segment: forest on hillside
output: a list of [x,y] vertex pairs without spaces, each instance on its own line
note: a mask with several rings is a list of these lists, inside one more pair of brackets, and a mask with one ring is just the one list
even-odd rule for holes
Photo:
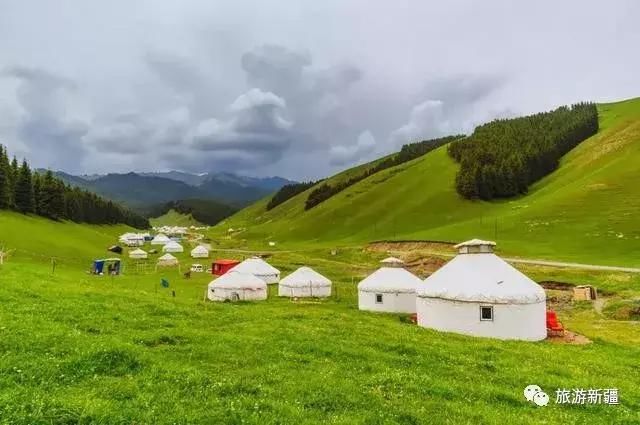
[[48,171],[43,174],[33,172],[25,159],[20,165],[15,157],[10,162],[8,153],[5,147],[0,144],[0,209],[12,210],[25,214],[34,214],[55,220],[68,220],[81,223],[98,224],[126,224],[140,229],[150,227],[147,219],[111,201],[106,200],[94,194],[76,187],[71,187]]
[[182,200],[171,201],[151,208],[146,214],[150,217],[159,217],[165,214],[172,209],[182,214],[190,214],[194,219],[203,224],[214,225],[235,213],[237,208],[215,201],[206,199],[186,199]]
[[471,136],[451,143],[448,148],[449,155],[460,164],[460,169],[456,177],[456,189],[463,198],[487,200],[510,197],[526,193],[530,185],[558,168],[560,158],[584,140],[598,132],[598,115],[595,103],[579,103],[569,107],[564,106],[551,111],[513,119],[500,119],[477,127]]
[[360,174],[343,181],[336,184],[323,183],[311,192],[308,197],[305,204],[305,211],[314,207],[355,184],[380,171],[405,163],[422,156],[439,147],[447,144],[464,137],[463,135],[453,135],[440,138],[427,140],[403,145],[399,152],[377,163]]
[[307,181],[309,182],[304,182],[287,184],[280,188],[273,196],[268,203],[266,209],[268,211],[272,209],[299,194],[314,186],[319,181]]

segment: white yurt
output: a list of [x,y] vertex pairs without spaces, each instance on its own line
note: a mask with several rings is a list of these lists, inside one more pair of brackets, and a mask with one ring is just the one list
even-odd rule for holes
[[231,269],[240,272],[252,274],[266,282],[267,284],[278,283],[280,279],[280,271],[272,266],[262,259],[258,257],[252,257],[243,261]]
[[278,287],[278,295],[282,297],[329,297],[331,294],[331,289],[332,281],[308,267],[301,267],[281,280]]
[[256,300],[267,300],[267,284],[261,279],[252,274],[232,270],[209,283],[208,288],[207,297],[213,301],[233,301]]
[[157,265],[160,266],[175,266],[179,264],[179,262],[177,258],[172,255],[168,253],[167,253],[158,258]]
[[172,253],[179,253],[184,251],[184,248],[178,243],[174,241],[170,241],[163,246],[162,250],[163,252]]
[[164,245],[170,242],[170,239],[165,235],[161,233],[159,233],[150,241],[151,245]]
[[134,259],[146,259],[148,258],[148,254],[147,252],[143,250],[138,248],[129,252],[129,258]]
[[454,332],[475,336],[536,341],[546,339],[546,294],[542,287],[493,253],[494,242],[474,239],[457,245],[458,255],[429,277],[417,289],[417,315],[419,325],[441,331]]
[[209,250],[205,247],[201,245],[200,245],[191,250],[190,254],[192,258],[208,258],[209,256]]
[[391,258],[383,260],[383,266],[363,280],[358,285],[358,299],[359,309],[363,310],[385,312],[416,313],[416,288],[422,282],[419,278],[402,267],[404,263],[400,259]]

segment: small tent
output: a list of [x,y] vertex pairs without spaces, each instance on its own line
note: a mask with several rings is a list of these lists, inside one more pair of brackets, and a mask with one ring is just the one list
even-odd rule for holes
[[208,258],[209,256],[209,250],[204,246],[200,245],[196,247],[190,252],[192,258]]
[[159,233],[150,241],[151,245],[164,245],[170,242],[170,239],[165,235],[161,233]]
[[332,282],[321,274],[308,267],[301,267],[280,281],[278,288],[278,295],[286,297],[329,297],[331,294],[331,288]]
[[129,252],[129,258],[134,259],[147,259],[148,257],[148,253],[142,249],[138,248]]
[[258,257],[252,257],[243,261],[239,264],[231,269],[240,272],[252,274],[266,282],[267,284],[278,283],[280,279],[280,271],[272,266],[262,259]]
[[157,265],[160,266],[175,266],[179,264],[179,263],[178,259],[169,253],[167,253],[158,258]]
[[216,259],[212,264],[212,269],[211,267],[212,274],[220,276],[223,275],[236,266],[241,262],[237,260],[227,259]]
[[163,246],[162,251],[168,253],[179,253],[184,251],[184,248],[178,243],[174,241],[170,241]]
[[416,276],[402,267],[404,263],[398,259],[392,258],[383,260],[383,266],[363,280],[358,285],[358,297],[359,309],[363,310],[385,312],[416,313],[416,288],[422,281]]
[[114,246],[110,246],[107,250],[114,253],[119,254],[120,254],[123,252],[123,248],[121,246],[117,245],[112,245]]
[[417,319],[420,326],[443,331],[460,333],[475,336],[536,341],[546,338],[546,294],[542,287],[493,253],[494,242],[474,239],[457,245],[458,255],[426,279],[417,289]]
[[267,299],[267,284],[261,279],[251,274],[232,270],[222,276],[215,279],[208,286],[207,297],[213,301],[233,301],[256,300],[263,300]]
[[92,271],[92,274],[103,275],[105,271],[105,266],[106,266],[108,274],[113,275],[119,275],[121,270],[121,260],[117,258],[107,258],[105,259],[100,259],[94,260]]

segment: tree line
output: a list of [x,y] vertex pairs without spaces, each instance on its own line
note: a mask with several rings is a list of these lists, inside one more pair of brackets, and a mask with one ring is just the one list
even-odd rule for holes
[[355,184],[380,171],[405,163],[422,156],[439,147],[447,144],[464,137],[463,135],[453,135],[440,138],[427,140],[403,145],[400,151],[377,163],[360,174],[340,182],[333,184],[324,183],[319,186],[310,193],[305,203],[305,211],[314,207]]
[[159,217],[165,214],[172,209],[181,214],[190,214],[194,219],[203,224],[214,225],[237,212],[237,208],[213,200],[203,199],[186,199],[180,200],[170,201],[166,203],[152,207],[148,212],[148,217]]
[[526,193],[530,185],[558,168],[560,158],[583,141],[598,132],[598,117],[597,108],[594,103],[578,103],[569,107],[564,106],[551,111],[513,119],[499,119],[477,127],[471,136],[449,144],[448,154],[461,165],[455,183],[457,192],[465,198],[489,200],[499,198],[504,198]]
[[318,183],[318,181],[310,181],[306,182],[302,182],[298,183],[287,184],[282,187],[276,192],[267,205],[266,210],[268,211],[272,209],[299,194],[305,191]]
[[150,227],[147,219],[110,201],[84,190],[68,186],[50,171],[43,174],[32,171],[25,159],[20,165],[15,156],[10,162],[7,150],[4,146],[0,145],[0,209],[12,210],[25,214],[34,214],[55,220],[68,220],[81,223],[100,224],[113,224],[122,223],[138,228],[146,228]]

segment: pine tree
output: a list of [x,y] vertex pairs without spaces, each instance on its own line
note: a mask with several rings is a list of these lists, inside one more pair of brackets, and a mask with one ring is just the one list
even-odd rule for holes
[[54,218],[52,208],[53,198],[54,182],[54,178],[52,173],[49,169],[45,174],[43,178],[40,179],[40,188],[38,196],[37,194],[38,202],[37,208],[39,215],[50,218]]
[[11,207],[11,185],[10,172],[9,168],[10,166],[7,155],[6,150],[1,144],[0,147],[0,209],[7,209]]
[[24,159],[21,166],[19,169],[16,181],[14,194],[15,198],[15,206],[17,210],[23,213],[34,213],[34,198],[31,174],[31,170]]

